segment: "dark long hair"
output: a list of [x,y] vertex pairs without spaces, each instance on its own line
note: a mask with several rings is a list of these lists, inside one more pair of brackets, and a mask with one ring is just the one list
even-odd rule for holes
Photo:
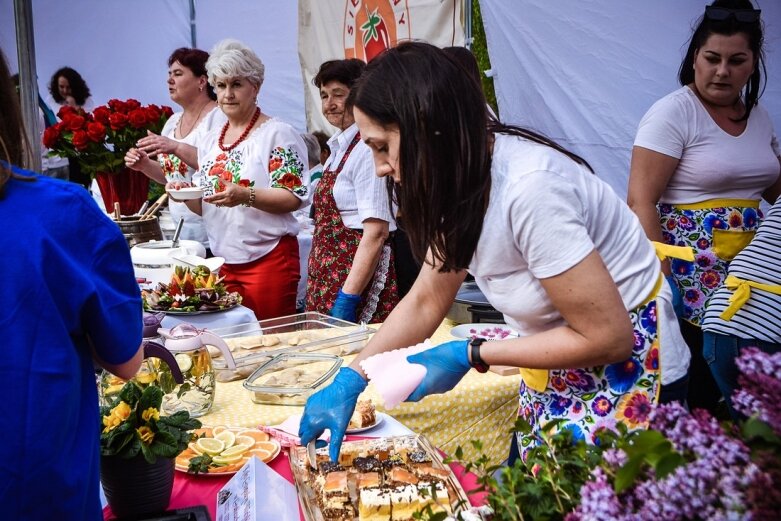
[[5,185],[9,177],[28,179],[35,179],[28,177],[18,176],[11,171],[10,165],[17,165],[23,167],[28,166],[30,159],[30,148],[25,131],[15,86],[12,80],[5,55],[0,48],[0,115],[0,180],[0,197],[2,197]]
[[85,81],[77,71],[69,67],[62,67],[54,73],[50,81],[49,90],[54,100],[59,104],[63,104],[66,100],[59,94],[58,81],[59,77],[63,76],[68,80],[73,98],[78,106],[83,106],[86,101],[91,95],[90,91]]
[[491,143],[494,132],[513,134],[559,150],[579,162],[585,162],[544,137],[529,130],[493,122],[489,125],[484,96],[478,84],[464,70],[458,62],[436,47],[422,42],[406,42],[386,51],[371,61],[353,91],[356,108],[384,127],[397,125],[400,133],[399,164],[401,183],[394,186],[394,194],[403,218],[413,254],[419,261],[424,260],[428,248],[442,271],[466,269],[475,252],[483,227],[491,186]]
[[[694,82],[694,72],[693,68],[695,52],[700,49],[711,35],[716,34],[728,36],[740,33],[747,35],[749,45],[757,62],[756,66],[745,87],[744,93],[745,115],[734,121],[744,121],[748,119],[753,108],[757,103],[764,90],[763,76],[766,76],[763,43],[763,28],[761,20],[753,22],[740,22],[733,15],[724,20],[711,20],[704,14],[700,19],[693,33],[685,56],[680,66],[678,75],[680,83],[683,87]],[[751,10],[755,8],[750,0],[715,0],[710,6],[736,10]]]
[[[209,53],[200,49],[183,47],[177,49],[169,56],[168,63],[169,68],[175,62],[179,62],[181,65],[186,67],[197,77],[203,76],[208,77],[205,65],[209,57]],[[213,87],[207,80],[207,94],[210,99],[216,100],[217,98]]]

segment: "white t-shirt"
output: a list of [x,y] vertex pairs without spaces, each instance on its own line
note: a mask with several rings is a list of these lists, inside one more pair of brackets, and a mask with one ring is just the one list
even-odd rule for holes
[[[210,131],[215,128],[221,128],[228,119],[218,107],[214,107],[211,111],[204,116],[198,124],[188,135],[181,139],[175,138],[175,130],[183,114],[182,112],[177,112],[169,118],[161,132],[162,136],[197,147],[200,140]],[[209,248],[208,236],[201,217],[188,209],[185,203],[169,200],[169,208],[172,220],[176,223],[183,217],[184,221],[180,238],[197,241]],[[174,155],[160,154],[158,160],[168,181],[183,181],[191,183],[194,170]]]
[[[495,142],[491,168],[492,185],[482,233],[469,269],[478,285],[494,308],[503,313],[507,322],[525,335],[531,335],[565,325],[565,321],[538,280],[558,275],[572,268],[596,248],[614,280],[627,310],[634,309],[647,299],[660,278],[660,263],[637,218],[609,186],[585,168],[551,148],[512,136],[498,135]],[[657,313],[663,317],[661,335],[662,382],[667,384],[683,376],[688,368],[689,351],[680,334],[672,307],[670,290],[665,283],[659,295]]]
[[[781,343],[781,296],[761,289],[751,288],[751,295],[749,299],[728,322],[718,316],[729,306],[729,298],[733,295],[733,291],[722,286],[713,295],[709,302],[704,316],[702,328],[706,331],[748,339],[757,339],[775,343]],[[781,196],[771,208],[751,242],[730,263],[728,273],[742,279],[777,286],[781,285]]]
[[760,105],[754,106],[743,134],[736,136],[730,135],[716,124],[694,92],[689,87],[682,87],[656,102],[641,120],[634,145],[658,152],[680,160],[659,202],[671,204],[693,203],[716,198],[760,200],[763,191],[774,183],[779,175],[779,156],[781,152],[768,112]]
[[[221,176],[225,176],[237,183],[252,183],[255,188],[286,188],[306,205],[309,197],[308,169],[303,165],[307,155],[307,149],[299,134],[292,126],[277,119],[270,119],[252,131],[245,141],[229,152],[224,152],[217,146],[221,128],[213,128],[199,143],[199,169],[194,175],[194,185],[204,187],[205,196],[214,194]],[[282,236],[289,235],[296,236],[300,226],[292,213],[274,214],[241,205],[231,208],[219,206],[203,202],[202,213],[212,251],[216,255],[224,257],[229,264],[242,264],[257,260],[273,250]]]
[[[352,150],[334,184],[333,195],[342,220],[345,226],[352,229],[363,229],[363,222],[370,218],[380,219],[389,223],[391,232],[397,228],[388,201],[386,180],[376,176],[374,162],[371,150],[363,141],[359,141]],[[344,154],[358,131],[358,125],[354,124],[345,130],[334,135],[327,141],[332,152],[324,166],[324,170],[336,169]]]

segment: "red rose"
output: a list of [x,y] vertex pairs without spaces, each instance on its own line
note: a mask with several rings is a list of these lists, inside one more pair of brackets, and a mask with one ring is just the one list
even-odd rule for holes
[[102,142],[106,135],[106,127],[102,123],[98,122],[92,122],[87,125],[87,133],[89,138],[96,143]]
[[171,117],[173,114],[173,110],[168,106],[163,106],[162,109],[163,114],[165,115],[166,119]]
[[120,130],[127,126],[128,122],[128,117],[124,114],[117,112],[109,116],[109,123],[111,128],[115,131]]
[[143,128],[147,122],[147,116],[145,111],[141,109],[136,109],[129,112],[128,116],[128,120],[131,126],[137,129]]
[[146,119],[148,123],[152,124],[157,123],[160,119],[162,115],[162,111],[157,105],[151,104],[145,108],[146,114]]
[[89,143],[89,138],[87,132],[82,130],[78,130],[73,133],[72,142],[76,150],[83,151],[86,149]]
[[78,114],[75,108],[71,106],[67,105],[65,105],[60,108],[57,114],[58,117],[62,120],[64,120],[66,115],[76,115]]
[[291,190],[302,185],[301,181],[299,177],[291,173],[287,173],[279,180],[279,184]]
[[85,126],[86,120],[83,116],[79,115],[71,114],[67,114],[63,120],[68,129],[72,131],[82,130]]
[[108,101],[108,105],[113,112],[123,113],[127,113],[126,103],[120,100],[116,99],[112,99]]
[[139,101],[134,99],[128,99],[125,103],[126,112],[128,112],[128,113],[141,107],[141,105]]
[[95,121],[100,123],[104,125],[108,125],[109,123],[110,110],[104,106],[100,106],[95,109],[92,114]]
[[60,137],[60,128],[59,124],[55,124],[45,129],[43,136],[42,142],[45,147],[50,149],[54,147],[57,143]]

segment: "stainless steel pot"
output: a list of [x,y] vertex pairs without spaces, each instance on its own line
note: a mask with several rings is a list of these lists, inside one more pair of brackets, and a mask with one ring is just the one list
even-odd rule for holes
[[464,282],[457,293],[453,304],[446,317],[451,320],[459,324],[468,323],[503,323],[504,319],[502,313],[493,308],[475,282],[471,281],[469,282]]

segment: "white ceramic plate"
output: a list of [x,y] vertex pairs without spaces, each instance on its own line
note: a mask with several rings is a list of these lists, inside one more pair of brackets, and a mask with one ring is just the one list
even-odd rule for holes
[[500,340],[510,338],[515,338],[519,336],[518,332],[506,324],[473,323],[471,324],[463,324],[452,328],[450,334],[455,337],[464,339],[479,338],[484,338],[487,340]]
[[201,199],[203,196],[203,189],[199,187],[185,187],[177,189],[171,188],[165,189],[173,199],[180,200],[188,200]]
[[385,415],[384,413],[376,412],[375,415],[375,419],[376,419],[375,423],[371,425],[358,428],[347,428],[346,433],[349,434],[354,434],[364,432],[374,428],[383,422]]

